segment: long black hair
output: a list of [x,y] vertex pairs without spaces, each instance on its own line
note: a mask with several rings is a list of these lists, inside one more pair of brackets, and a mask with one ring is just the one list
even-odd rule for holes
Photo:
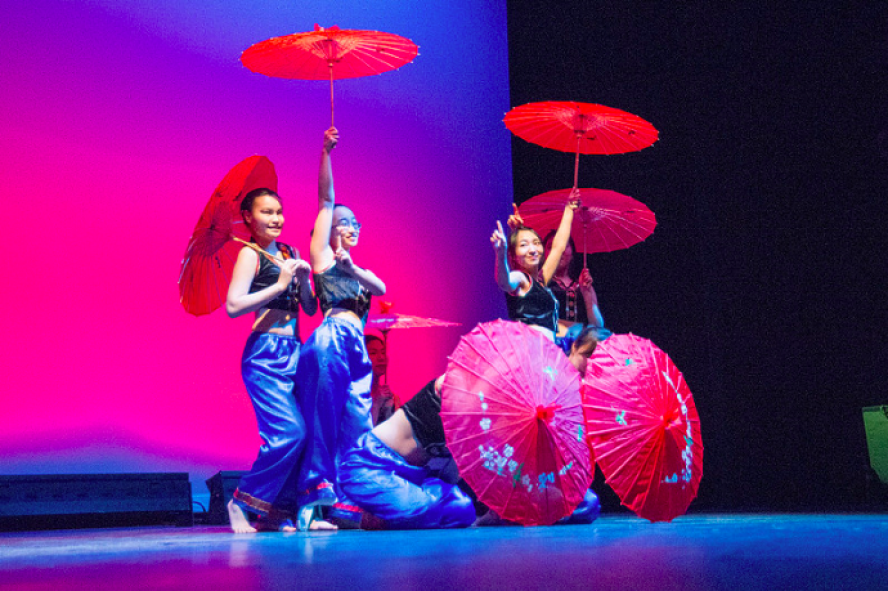
[[[578,280],[583,267],[581,257],[576,256],[577,252],[575,243],[572,237],[569,237],[568,242],[573,254],[568,267],[568,276],[574,281]],[[543,241],[543,244],[547,252],[551,249],[551,244],[557,231],[553,230],[548,233]]]

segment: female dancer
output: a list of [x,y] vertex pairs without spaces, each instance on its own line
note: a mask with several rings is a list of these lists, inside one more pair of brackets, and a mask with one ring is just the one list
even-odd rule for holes
[[[564,337],[570,330],[577,331],[586,325],[595,326],[599,331],[599,341],[611,333],[604,328],[604,321],[599,307],[597,295],[588,268],[577,270],[574,258],[575,249],[574,240],[570,238],[550,283],[550,288],[559,303],[559,311],[557,336]],[[544,241],[545,248],[550,249],[556,232],[548,233]]]
[[[227,314],[232,318],[255,311],[255,320],[242,357],[242,376],[253,405],[263,444],[250,471],[242,477],[228,509],[232,529],[238,533],[254,533],[258,530],[292,530],[288,517],[297,509],[292,489],[305,440],[305,425],[293,394],[294,382],[300,351],[298,324],[299,304],[309,316],[316,312],[317,306],[309,280],[310,267],[292,247],[277,241],[284,223],[280,197],[273,190],[260,188],[249,192],[241,202],[241,214],[251,233],[253,241],[271,256],[265,256],[246,246],[241,249],[234,267],[226,301]],[[244,512],[244,508],[261,515],[256,527],[251,526]]]
[[[572,335],[576,335],[583,326],[590,325],[597,327],[600,341],[610,335],[610,331],[604,328],[604,321],[599,306],[591,275],[586,267],[579,271],[574,256],[576,251],[574,239],[570,237],[553,275],[549,287],[559,304],[558,326],[556,336],[565,337],[570,329]],[[511,232],[525,226],[517,206],[513,204],[514,211],[507,222]],[[545,250],[551,250],[556,231],[550,231],[543,241]]]
[[364,340],[372,366],[372,380],[370,393],[372,401],[371,419],[374,426],[391,417],[397,406],[399,406],[397,398],[387,383],[381,383],[385,375],[388,362],[385,339],[375,334],[365,334]]
[[534,230],[520,225],[510,234],[508,250],[502,225],[499,221],[490,239],[496,256],[495,275],[497,284],[506,294],[509,319],[522,322],[545,333],[554,340],[558,326],[558,303],[548,286],[554,274],[568,243],[574,212],[578,205],[579,190],[575,189],[569,196],[559,227],[554,236],[549,254],[544,258],[544,248],[539,236]]
[[348,207],[335,203],[330,153],[338,142],[339,134],[334,127],[325,132],[319,177],[319,209],[311,239],[310,258],[318,297],[325,319],[306,342],[301,355],[297,396],[307,421],[307,443],[299,483],[299,528],[305,530],[319,515],[319,505],[334,505],[330,516],[341,525],[355,527],[360,520],[361,510],[349,502],[338,486],[337,474],[341,456],[366,432],[372,428],[370,416],[371,403],[370,390],[372,369],[363,337],[363,327],[369,311],[371,295],[385,294],[385,284],[370,271],[357,266],[351,258],[351,251],[358,243],[361,225]]

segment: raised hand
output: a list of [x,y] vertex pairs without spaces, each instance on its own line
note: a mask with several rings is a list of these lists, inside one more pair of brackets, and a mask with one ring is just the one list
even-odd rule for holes
[[590,273],[588,268],[584,268],[581,273],[579,277],[579,283],[580,291],[585,295],[587,295],[593,291],[593,279]]
[[324,149],[328,154],[335,148],[338,142],[339,138],[339,132],[334,126],[325,131],[324,138]]
[[501,223],[498,219],[497,224],[497,228],[493,232],[490,239],[493,246],[497,254],[500,255],[505,252],[507,245],[505,234]]
[[513,203],[513,213],[508,217],[507,224],[511,231],[524,226],[524,221],[522,217],[519,212],[517,204]]
[[576,210],[581,204],[581,193],[579,188],[573,188],[571,192],[568,197],[567,207],[569,207],[573,210]]

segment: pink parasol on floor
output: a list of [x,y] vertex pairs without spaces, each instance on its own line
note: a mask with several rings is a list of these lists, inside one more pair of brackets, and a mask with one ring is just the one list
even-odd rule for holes
[[651,521],[669,521],[684,513],[696,495],[702,476],[703,449],[699,417],[689,389],[682,374],[667,355],[649,340],[629,334],[615,334],[599,344],[588,363],[583,392],[583,405],[589,442],[596,460],[608,483],[624,504],[638,515]]
[[561,350],[545,335],[521,323],[498,320],[479,325],[461,339],[450,358],[442,389],[441,415],[447,443],[462,476],[483,502],[505,519],[528,525],[551,524],[572,512],[580,502],[591,481],[592,461],[585,438],[580,393],[580,375]]

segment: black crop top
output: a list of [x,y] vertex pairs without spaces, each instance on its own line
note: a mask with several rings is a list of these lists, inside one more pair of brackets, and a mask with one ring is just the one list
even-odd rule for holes
[[401,407],[411,425],[414,434],[420,446],[431,456],[438,457],[451,455],[447,449],[441,415],[441,396],[435,389],[435,379],[433,379]]
[[579,282],[573,281],[567,288],[561,287],[563,286],[554,280],[549,283],[549,288],[558,302],[558,317],[565,320],[588,324],[588,316],[586,308],[585,301],[579,288]]
[[[280,267],[268,260],[266,256],[259,254],[258,269],[250,287],[249,293],[254,293],[272,285],[276,283],[280,275]],[[292,281],[285,291],[262,307],[267,308],[295,312],[299,309],[298,288]],[[285,260],[296,257],[292,248],[284,243],[277,243],[281,258]]]
[[537,325],[552,331],[553,333],[557,332],[558,309],[558,302],[552,292],[535,279],[532,279],[532,287],[523,297],[507,293],[505,294],[509,318],[510,320],[517,321],[530,325]]
[[346,274],[334,263],[333,265],[321,273],[315,273],[314,278],[317,295],[321,309],[324,314],[332,308],[343,308],[353,312],[366,324],[370,306],[371,296],[368,290],[361,285],[358,280]]

